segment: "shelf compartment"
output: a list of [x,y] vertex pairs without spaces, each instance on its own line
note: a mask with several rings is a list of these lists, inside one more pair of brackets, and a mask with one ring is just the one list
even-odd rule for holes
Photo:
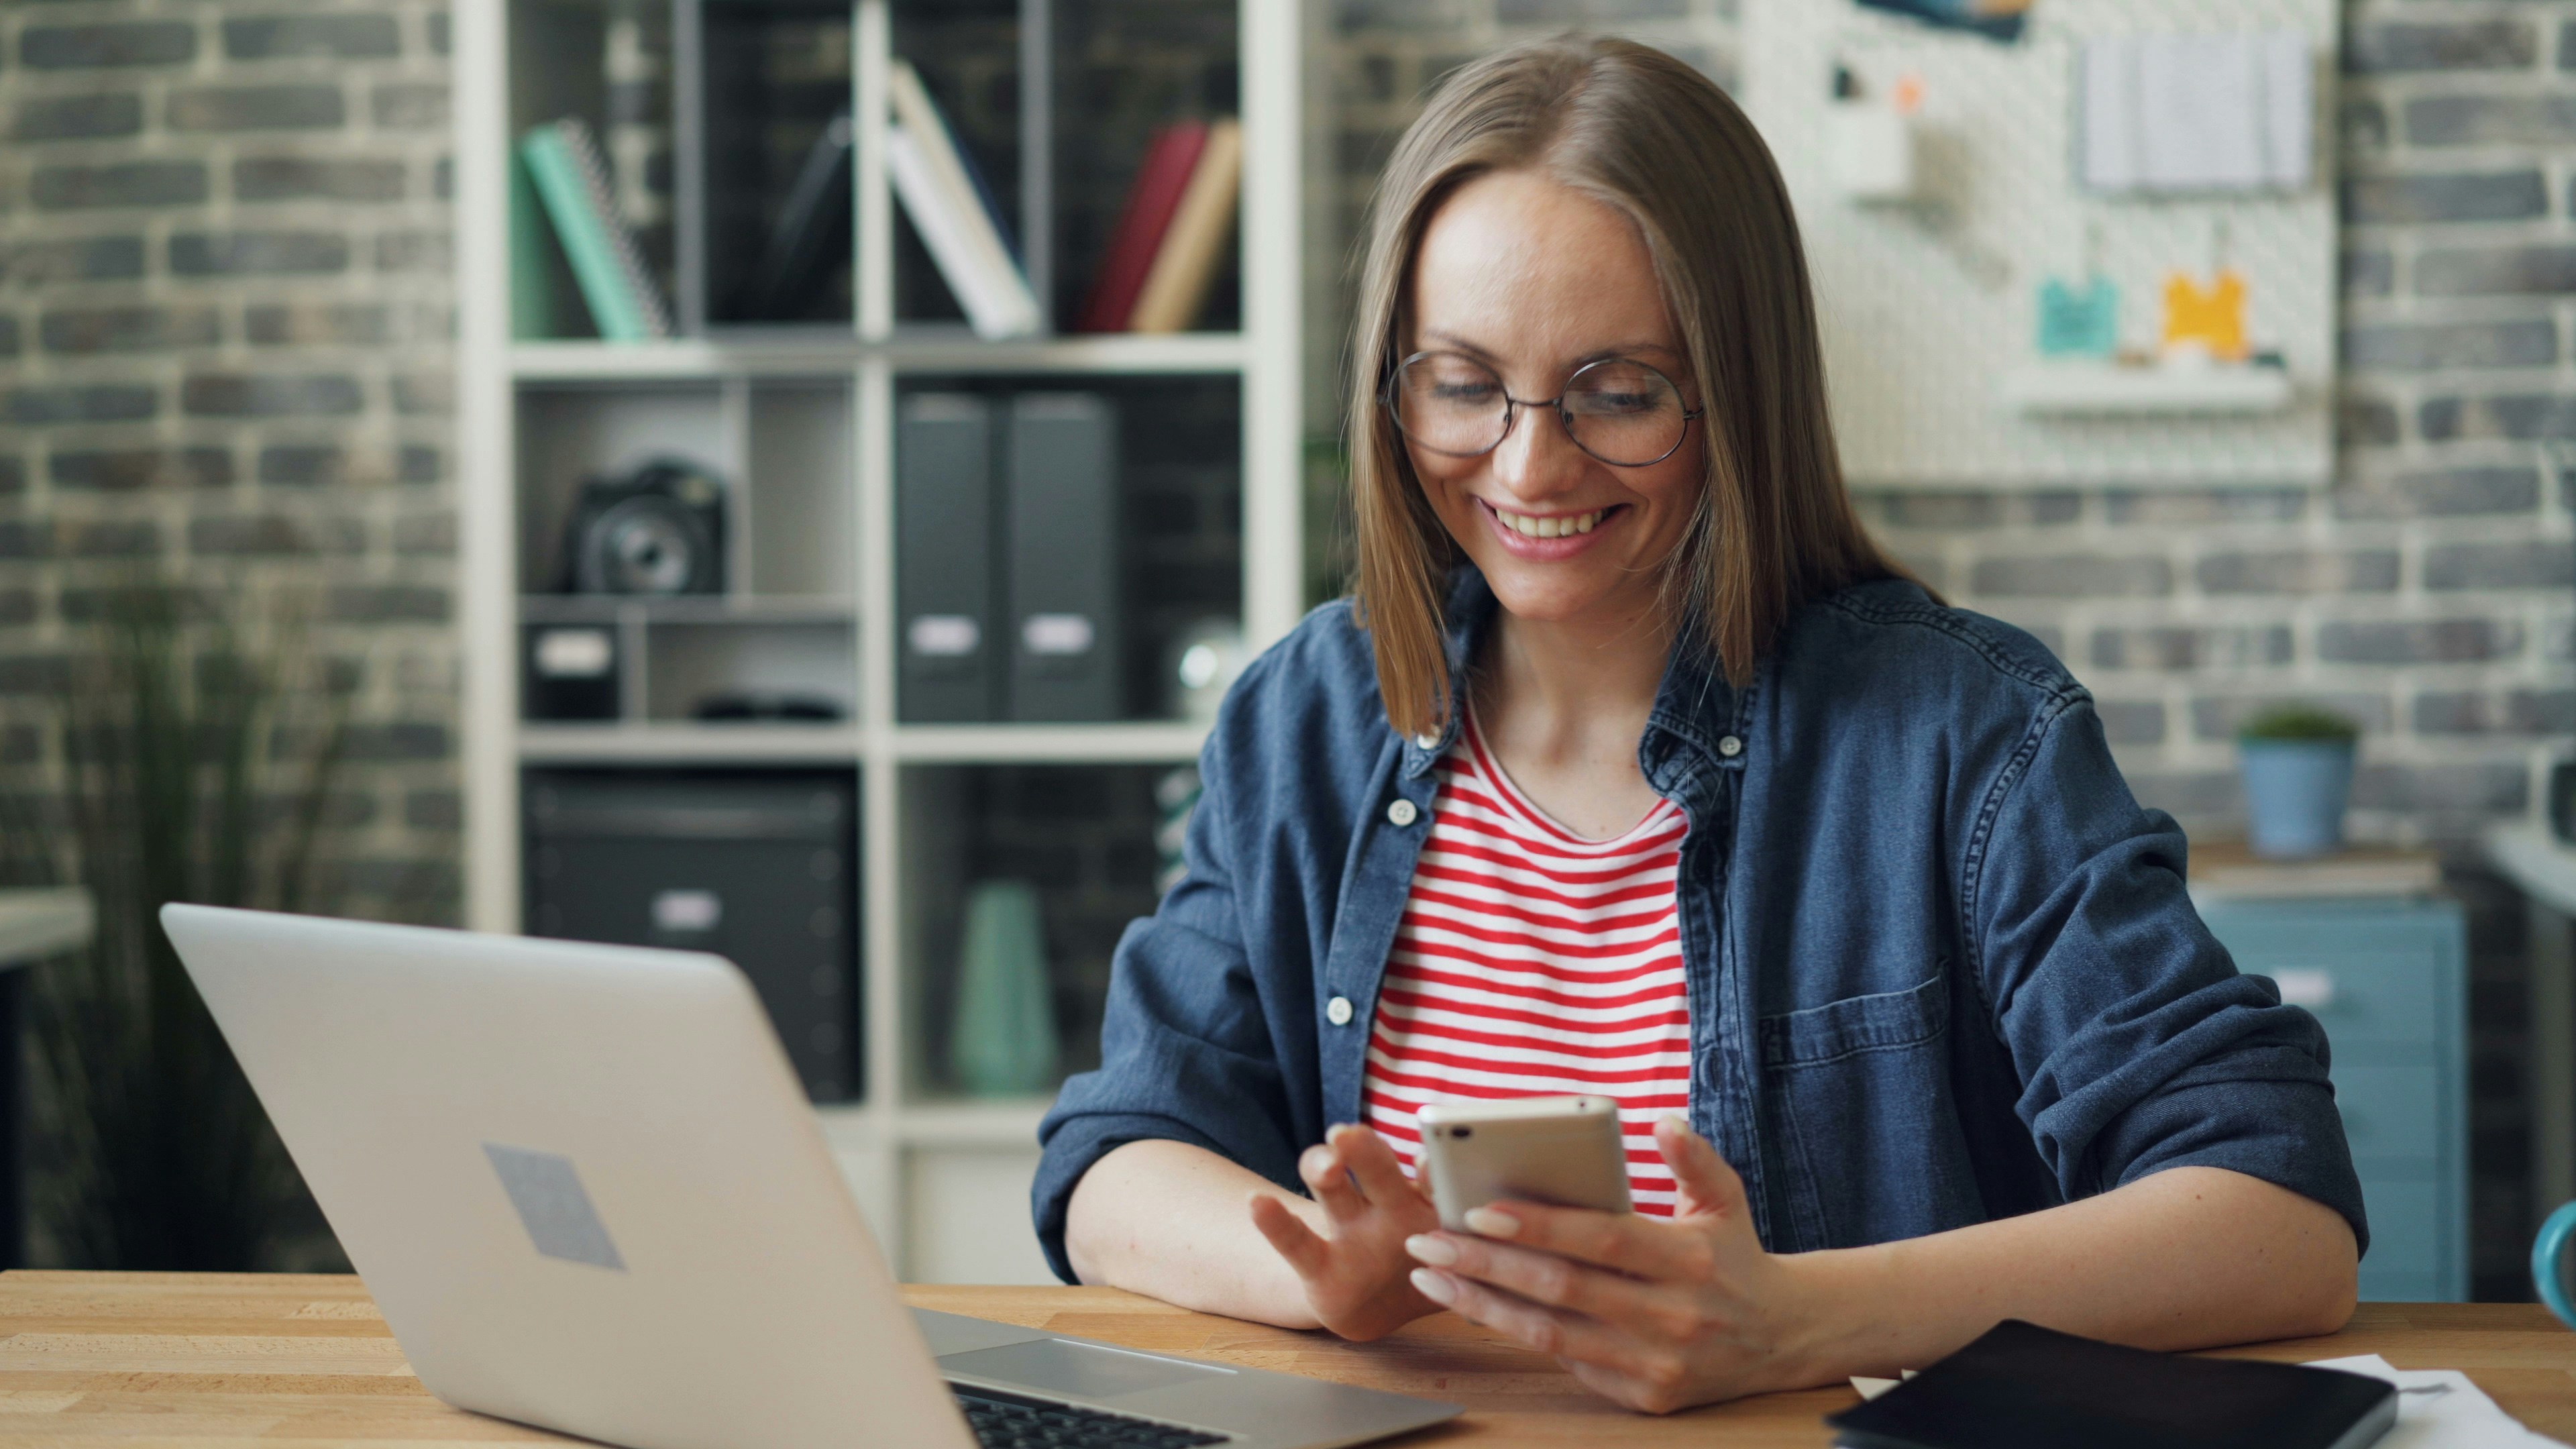
[[[856,282],[849,128],[835,123],[854,112],[853,8],[840,0],[680,0],[681,35],[702,61],[683,77],[680,111],[680,282],[684,329],[694,334],[731,326],[803,325],[846,332],[854,323]],[[785,233],[802,233],[812,271],[784,287],[774,247]],[[838,176],[831,174],[833,141],[842,144]]]
[[[1048,252],[1044,215],[1032,216],[1030,202],[1045,205],[1043,148],[1031,149],[1045,134],[1024,109],[1024,101],[1044,101],[1043,81],[1033,87],[1024,73],[1024,40],[1033,27],[1042,35],[1047,0],[897,0],[890,10],[892,59],[911,64],[946,123],[956,148],[980,178],[1022,274],[1038,298],[1043,328],[1046,296],[1041,283]],[[951,323],[963,331],[964,309],[931,256],[907,209],[898,199],[893,207],[892,314],[898,323]]]
[[1008,1116],[1031,1105],[1029,1100],[968,1095],[952,1062],[965,918],[971,893],[981,882],[1017,880],[1034,888],[1043,935],[1048,997],[1058,1036],[1058,1076],[1095,1067],[1111,957],[1130,921],[1151,913],[1159,902],[1156,786],[1173,766],[1133,763],[1077,765],[909,765],[898,772],[897,806],[904,849],[898,862],[899,1009],[911,1051],[896,1100],[903,1110]]
[[738,477],[739,425],[724,382],[711,379],[596,386],[531,386],[520,389],[517,470],[520,540],[519,586],[523,594],[565,592],[566,533],[573,520],[586,479],[626,474],[656,457],[670,457],[708,469],[726,481],[729,496]]

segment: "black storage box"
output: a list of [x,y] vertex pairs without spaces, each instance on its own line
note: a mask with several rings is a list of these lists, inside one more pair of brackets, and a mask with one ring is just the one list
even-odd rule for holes
[[524,776],[526,924],[531,935],[711,951],[732,960],[749,975],[810,1095],[819,1102],[853,1099],[863,1083],[856,943],[856,779],[852,771],[545,769]]

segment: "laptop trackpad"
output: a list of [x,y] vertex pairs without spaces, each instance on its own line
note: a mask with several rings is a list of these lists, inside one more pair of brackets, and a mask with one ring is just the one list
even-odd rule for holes
[[938,1361],[942,1371],[1081,1399],[1102,1400],[1125,1394],[1231,1375],[1230,1370],[1152,1355],[1056,1339],[1042,1340],[944,1356]]

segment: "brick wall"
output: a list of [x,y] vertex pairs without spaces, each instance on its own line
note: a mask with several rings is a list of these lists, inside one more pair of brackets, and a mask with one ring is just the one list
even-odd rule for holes
[[[2437,845],[2472,912],[2475,1268],[2480,1296],[2527,1297],[2517,1259],[2530,1231],[2522,1088],[2524,987],[2519,902],[2476,863],[2470,841],[2481,823],[2530,809],[2576,723],[2570,584],[2576,582],[2576,387],[2567,341],[2576,301],[2576,5],[2486,0],[2349,0],[2339,139],[2344,205],[2341,448],[2332,486],[2311,491],[2207,485],[2149,491],[2103,488],[1872,494],[1861,501],[1879,535],[1959,602],[2032,628],[2096,691],[2117,752],[2139,795],[2204,836],[2242,831],[2230,733],[2248,707],[2282,697],[2318,698],[2351,712],[2366,729],[2353,825],[2365,838]],[[1726,84],[1736,64],[1734,7],[1719,0],[1341,0],[1332,66],[1342,116],[1337,163],[1347,237],[1386,149],[1438,74],[1495,44],[1577,23],[1631,35],[1682,54]]]
[[0,5],[0,466],[0,760],[24,782],[45,764],[43,683],[95,590],[152,570],[186,580],[258,617],[292,620],[357,690],[351,790],[330,858],[359,907],[437,916],[454,910],[457,800],[453,764],[452,549],[447,13],[429,0],[215,4],[196,0],[57,0]]

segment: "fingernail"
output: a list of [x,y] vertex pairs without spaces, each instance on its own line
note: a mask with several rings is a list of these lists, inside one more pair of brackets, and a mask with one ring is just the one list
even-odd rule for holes
[[1493,1238],[1511,1238],[1516,1236],[1521,1226],[1515,1217],[1489,1207],[1480,1207],[1466,1212],[1463,1220],[1466,1227],[1481,1236]]
[[1417,1268],[1410,1273],[1410,1281],[1425,1297],[1445,1305],[1454,1301],[1456,1294],[1455,1286],[1446,1276],[1427,1269]]
[[1310,1180],[1327,1174],[1332,1157],[1329,1149],[1318,1146],[1307,1150],[1300,1158],[1300,1173]]
[[1455,1245],[1435,1235],[1421,1234],[1409,1237],[1405,1242],[1406,1251],[1420,1262],[1436,1266],[1448,1266],[1457,1262],[1459,1254]]

